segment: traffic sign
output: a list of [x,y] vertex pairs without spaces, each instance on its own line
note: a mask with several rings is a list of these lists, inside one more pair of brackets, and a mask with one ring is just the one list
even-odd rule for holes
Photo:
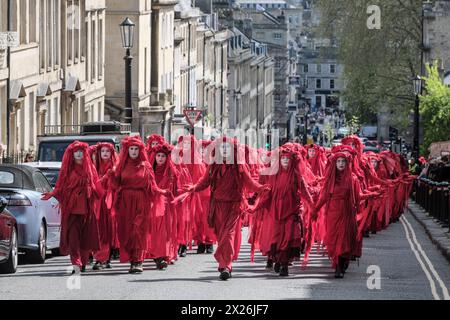
[[186,119],[191,126],[194,127],[201,117],[201,115],[202,111],[197,109],[191,108],[187,108],[184,110],[184,114],[186,118]]

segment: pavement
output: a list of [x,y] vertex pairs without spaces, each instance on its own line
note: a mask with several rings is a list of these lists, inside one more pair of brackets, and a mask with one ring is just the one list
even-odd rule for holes
[[89,266],[87,272],[77,276],[68,275],[71,269],[69,257],[50,257],[43,265],[32,265],[21,261],[17,274],[11,275],[0,275],[0,299],[9,300],[23,299],[102,300],[112,299],[125,300],[198,300],[197,303],[202,300],[293,300],[297,299],[320,300],[328,299],[347,300],[400,300],[434,300],[450,299],[448,292],[450,285],[450,265],[428,236],[424,228],[408,211],[398,222],[390,225],[388,229],[364,239],[363,257],[357,262],[352,262],[344,279],[334,279],[334,272],[327,257],[314,250],[307,268],[302,270],[297,260],[290,269],[290,277],[283,278],[272,272],[265,270],[265,258],[257,253],[254,264],[250,260],[250,247],[246,242],[248,229],[243,229],[243,243],[238,261],[233,266],[233,277],[227,281],[218,280],[217,265],[212,255],[204,254],[199,255],[190,250],[188,256],[180,259],[164,271],[156,270],[155,264],[149,261],[144,264],[145,270],[141,275],[128,274],[128,265],[113,261],[113,269],[109,270],[94,271]]
[[414,217],[422,226],[430,239],[447,259],[450,263],[450,231],[448,226],[443,227],[438,220],[434,218],[419,205],[410,199],[408,210]]

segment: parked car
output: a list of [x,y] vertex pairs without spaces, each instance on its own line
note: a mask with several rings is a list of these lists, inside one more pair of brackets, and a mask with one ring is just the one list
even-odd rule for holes
[[38,161],[40,162],[33,162],[23,163],[23,165],[25,165],[33,167],[39,169],[44,175],[47,179],[51,186],[54,188],[58,179],[61,167],[61,162],[44,162]]
[[58,254],[61,224],[61,218],[58,202],[54,197],[47,201],[40,200],[43,192],[51,192],[53,189],[48,181],[40,170],[26,165],[20,165],[2,164],[0,167],[0,196],[5,197],[8,201],[8,209],[13,214],[17,221],[18,227],[18,245],[20,250],[25,252],[28,261],[34,263],[45,263],[46,251],[51,249],[54,254]]
[[0,273],[15,273],[17,269],[18,263],[18,231],[17,222],[14,216],[6,209],[8,202],[4,197],[0,197]]

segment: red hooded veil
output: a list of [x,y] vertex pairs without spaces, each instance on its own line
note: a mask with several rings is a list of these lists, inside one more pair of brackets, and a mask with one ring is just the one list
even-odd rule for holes
[[[69,216],[74,208],[79,204],[79,201],[86,201],[87,205],[86,225],[83,239],[81,241],[81,249],[94,251],[99,249],[99,239],[96,212],[101,189],[98,183],[98,177],[94,166],[90,158],[89,145],[83,142],[75,141],[67,147],[63,156],[60,174],[53,192],[43,195],[47,198],[54,196],[59,202],[62,214],[61,221],[61,226],[60,249],[61,254],[65,255],[69,254],[68,241]],[[82,165],[76,164],[73,153],[77,151],[83,151],[83,156]]]

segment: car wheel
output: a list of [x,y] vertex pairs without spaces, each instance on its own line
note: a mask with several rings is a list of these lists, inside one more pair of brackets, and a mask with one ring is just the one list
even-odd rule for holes
[[9,256],[6,262],[0,264],[0,273],[14,273],[17,271],[18,261],[18,238],[16,228],[13,228],[11,238],[11,247],[10,251]]
[[40,227],[39,234],[38,246],[38,250],[28,251],[27,254],[27,260],[31,263],[41,264],[45,262],[46,256],[47,247],[46,242],[46,232],[44,223],[42,222]]

